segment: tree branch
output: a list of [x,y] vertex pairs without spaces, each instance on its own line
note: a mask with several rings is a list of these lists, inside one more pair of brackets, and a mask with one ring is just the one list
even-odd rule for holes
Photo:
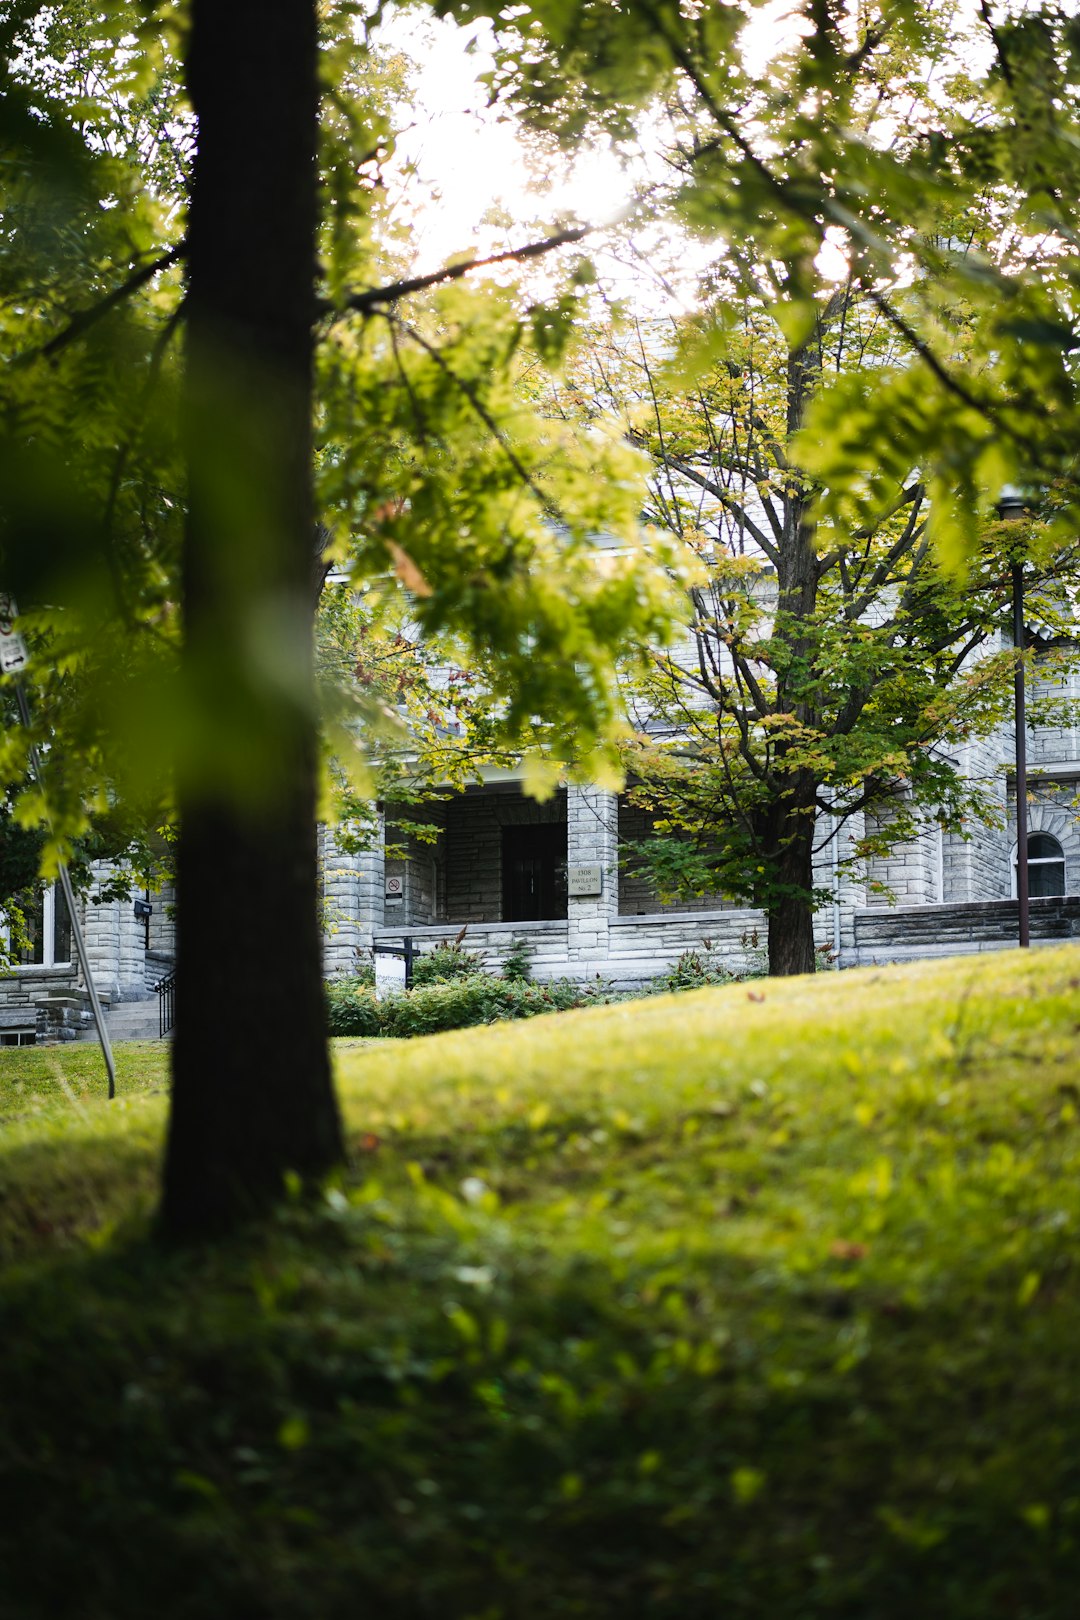
[[866,294],[898,332],[904,337],[946,390],[984,418],[994,421],[994,414],[988,402],[980,400],[943,365],[929,346],[899,312],[894,309],[880,292],[869,286]]
[[133,273],[121,284],[113,289],[95,304],[75,314],[63,329],[41,346],[16,357],[12,363],[16,366],[24,366],[38,359],[50,359],[80,337],[90,328],[161,271],[172,266],[184,256],[186,245],[182,241],[168,252]]
[[[762,530],[747,513],[744,504],[728,490],[694,469],[679,457],[669,455],[662,458],[666,464],[711,495],[725,511],[734,513],[775,568],[779,566],[779,552]],[[633,434],[632,438],[641,443],[644,435]]]
[[555,502],[538,484],[523,463],[501,427],[470,382],[458,374],[436,347],[425,339],[422,334],[389,311],[376,309],[392,326],[396,323],[426,354],[463,395],[476,415],[485,426],[503,451],[522,484],[529,489],[552,520],[567,527],[566,520]]
[[342,305],[336,306],[328,300],[319,300],[317,313],[338,319],[349,313],[369,314],[412,294],[439,285],[458,280],[475,270],[510,262],[521,262],[540,257],[560,247],[580,241],[599,227],[590,225],[569,229],[552,236],[484,257],[464,261],[421,276],[407,278],[349,296]]

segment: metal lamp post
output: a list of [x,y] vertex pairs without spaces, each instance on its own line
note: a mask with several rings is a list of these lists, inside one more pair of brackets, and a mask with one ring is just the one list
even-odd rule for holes
[[[1028,855],[1028,818],[1026,722],[1024,592],[1023,560],[1015,555],[1011,563],[1013,629],[1014,646],[1017,654],[1014,675],[1014,706],[1017,850],[1016,875],[1018,907],[1018,944],[1025,948],[1030,947],[1030,905]],[[1002,522],[1017,522],[1027,515],[1027,505],[1023,492],[1013,486],[1006,486],[998,500],[997,511]]]

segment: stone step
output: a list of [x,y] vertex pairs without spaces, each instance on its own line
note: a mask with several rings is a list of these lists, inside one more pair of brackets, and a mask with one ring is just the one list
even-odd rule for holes
[[[155,1040],[159,1038],[159,1008],[157,996],[144,1001],[116,1003],[106,1011],[106,1025],[111,1043],[138,1040]],[[97,1041],[97,1033],[92,1021],[90,1026],[81,1033],[79,1039]]]

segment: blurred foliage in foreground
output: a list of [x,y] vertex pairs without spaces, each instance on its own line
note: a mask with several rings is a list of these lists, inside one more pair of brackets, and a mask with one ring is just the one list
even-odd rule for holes
[[[106,802],[139,806],[151,828],[171,811],[178,779],[250,802],[274,778],[281,704],[312,708],[306,661],[259,547],[266,516],[231,464],[218,466],[210,495],[229,543],[220,548],[214,590],[238,601],[239,635],[179,655],[184,588],[179,563],[187,495],[182,401],[186,240],[195,124],[183,83],[184,25],[172,6],[116,0],[57,8],[18,0],[0,24],[11,80],[0,123],[6,199],[0,251],[0,585],[17,599],[32,655],[29,675],[39,741],[52,741],[47,805],[56,837],[67,848]],[[345,3],[321,7],[320,258],[311,311],[316,336],[315,473],[320,530],[312,539],[312,585],[331,562],[356,586],[380,582],[364,599],[365,633],[392,643],[406,619],[457,665],[478,665],[490,697],[483,748],[548,749],[595,772],[612,771],[620,723],[612,673],[616,648],[664,634],[672,599],[662,575],[639,565],[641,457],[602,421],[583,434],[541,409],[542,379],[559,373],[595,275],[578,251],[540,291],[511,282],[507,263],[465,282],[458,268],[417,264],[404,188],[387,175],[397,126],[411,117],[408,61]],[[334,780],[374,797],[370,760],[403,754],[414,715],[356,676],[371,658],[336,668],[334,646],[321,662],[320,712],[339,766]],[[26,750],[13,744],[0,753],[0,781],[23,789]],[[230,443],[224,419],[198,417],[199,443]],[[625,549],[595,567],[596,532],[621,538]],[[248,400],[243,425],[256,443],[265,424]],[[38,797],[22,791],[17,813],[42,817]]]

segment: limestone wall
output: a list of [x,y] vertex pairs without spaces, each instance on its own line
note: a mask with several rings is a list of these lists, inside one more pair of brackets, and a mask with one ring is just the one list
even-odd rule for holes
[[[469,924],[462,944],[464,949],[481,954],[486,971],[498,973],[509,952],[518,941],[525,941],[532,949],[532,972],[537,979],[546,980],[568,976],[568,923],[564,920],[538,922]],[[420,951],[453,942],[461,931],[460,922],[423,926],[398,926],[390,921],[374,935],[377,942],[398,945],[406,934]]]
[[[661,900],[644,874],[620,863],[618,878],[619,892],[618,911],[620,915],[653,915],[677,912],[711,912],[727,908],[730,903],[715,893],[666,901]],[[620,797],[618,808],[618,839],[620,845],[647,840],[652,829],[653,819],[648,812]]]
[[[1029,776],[1028,810],[1027,819],[1029,834],[1046,833],[1057,839],[1065,858],[1065,890],[1067,894],[1080,894],[1080,811],[1077,800],[1080,789],[1080,777],[1071,775],[1044,777]],[[1015,783],[1009,783],[1007,860],[1014,861],[1017,838]],[[1010,894],[1014,887],[1012,866],[1007,869]]]
[[[944,899],[945,903],[969,903],[1008,898],[1010,890],[1009,839],[1004,827],[972,819],[961,834],[946,834],[943,841]],[[1013,751],[1013,734],[1011,726],[992,737],[967,744],[961,751],[959,761],[962,774],[980,783],[987,792],[996,812],[1004,823],[1006,797],[1005,766]]]
[[630,988],[649,981],[674,966],[687,950],[707,954],[735,973],[755,972],[764,966],[768,932],[763,914],[756,909],[731,907],[723,910],[660,916],[620,916],[611,920],[608,959],[597,967],[604,978],[612,980],[619,988]]

